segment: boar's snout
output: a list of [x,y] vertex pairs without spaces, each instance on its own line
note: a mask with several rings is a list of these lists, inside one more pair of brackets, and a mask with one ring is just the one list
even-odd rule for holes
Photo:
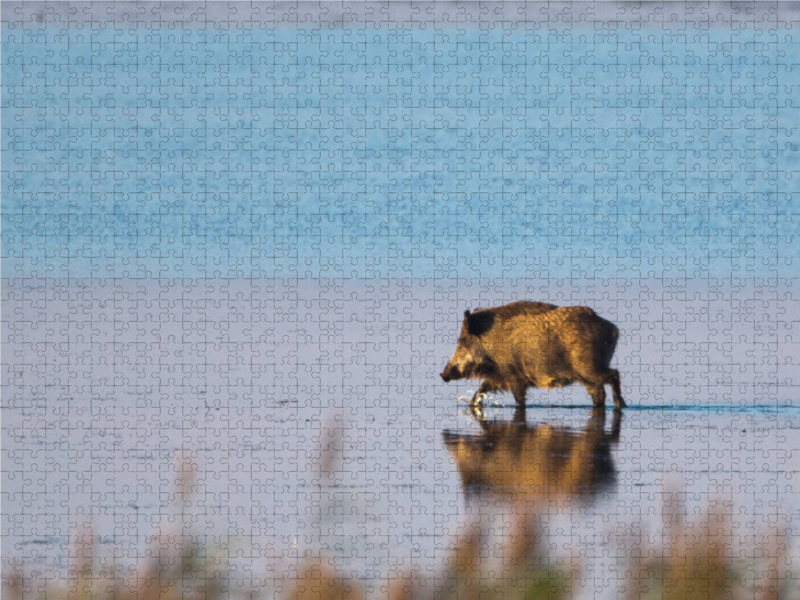
[[448,364],[440,375],[442,379],[445,383],[458,378],[458,374],[457,369]]

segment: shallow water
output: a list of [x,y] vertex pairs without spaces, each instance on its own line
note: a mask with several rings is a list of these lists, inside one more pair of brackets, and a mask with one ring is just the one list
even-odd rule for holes
[[489,397],[478,416],[463,401],[476,386],[465,382],[446,385],[437,377],[456,342],[460,304],[493,302],[462,295],[457,303],[424,302],[425,287],[408,287],[407,296],[382,297],[369,291],[304,288],[285,310],[264,311],[259,292],[203,287],[48,287],[9,282],[4,308],[19,317],[5,332],[3,435],[3,555],[20,559],[26,572],[64,576],[68,568],[67,552],[81,531],[100,536],[99,551],[133,563],[152,545],[154,535],[191,534],[210,545],[221,545],[235,566],[262,574],[255,586],[266,589],[305,553],[323,551],[348,572],[377,583],[396,567],[433,573],[466,523],[481,523],[502,538],[509,499],[522,490],[532,496],[556,555],[581,557],[586,588],[611,598],[631,536],[657,537],[674,510],[697,516],[711,503],[723,503],[742,542],[794,516],[800,505],[795,489],[800,448],[800,406],[790,398],[791,381],[758,383],[762,363],[787,363],[769,344],[752,344],[740,352],[749,359],[733,380],[711,383],[714,367],[702,336],[682,335],[687,353],[706,354],[698,367],[679,357],[693,377],[673,384],[670,363],[634,342],[646,331],[668,338],[656,322],[617,320],[622,333],[617,360],[629,409],[594,412],[582,387],[530,391],[524,422],[506,394]]

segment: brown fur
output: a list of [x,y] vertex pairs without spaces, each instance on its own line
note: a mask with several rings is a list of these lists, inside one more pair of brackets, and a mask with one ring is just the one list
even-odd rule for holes
[[618,330],[613,324],[600,317],[590,308],[581,306],[561,307],[543,303],[527,302],[516,302],[504,306],[465,312],[461,333],[456,350],[442,374],[444,381],[466,378],[482,380],[482,385],[473,398],[473,403],[482,394],[489,392],[511,391],[519,405],[524,405],[528,387],[554,388],[579,383],[586,387],[596,406],[605,405],[605,384],[612,386],[615,405],[620,408],[626,406],[622,398],[618,371],[609,368],[617,344]]

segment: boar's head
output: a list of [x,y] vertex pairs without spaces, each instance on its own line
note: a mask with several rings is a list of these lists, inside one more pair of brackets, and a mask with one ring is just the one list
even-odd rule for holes
[[483,378],[489,375],[492,371],[493,362],[488,353],[484,338],[485,334],[490,331],[494,323],[495,315],[491,310],[478,311],[473,314],[468,309],[464,314],[461,332],[456,349],[440,377],[446,382],[466,378]]

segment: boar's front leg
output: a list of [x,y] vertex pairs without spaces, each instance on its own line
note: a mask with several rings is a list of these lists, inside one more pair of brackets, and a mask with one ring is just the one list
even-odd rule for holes
[[488,381],[484,381],[481,385],[478,390],[473,396],[470,401],[470,406],[480,405],[482,401],[480,398],[481,396],[490,392],[494,391],[494,387]]
[[527,384],[520,382],[514,382],[511,388],[512,393],[516,402],[519,407],[524,407],[526,400]]

